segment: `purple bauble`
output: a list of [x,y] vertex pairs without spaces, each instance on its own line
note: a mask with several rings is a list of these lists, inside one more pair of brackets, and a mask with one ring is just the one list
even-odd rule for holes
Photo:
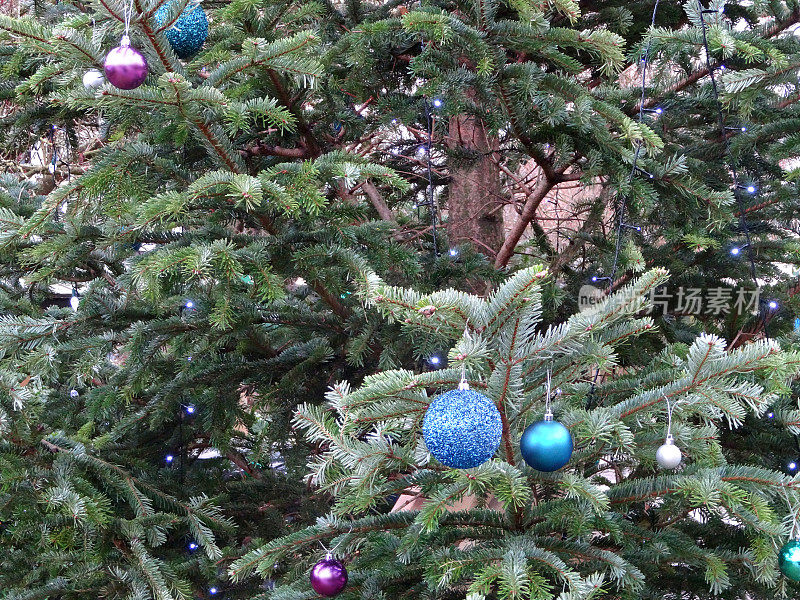
[[332,597],[340,593],[346,586],[348,579],[347,571],[343,564],[329,554],[323,559],[316,563],[312,569],[310,575],[310,582],[315,592],[323,596]]
[[104,70],[107,80],[119,89],[128,90],[139,87],[144,81],[148,73],[148,64],[144,55],[138,49],[131,47],[128,38],[124,36],[119,46],[114,48],[107,54],[104,64]]

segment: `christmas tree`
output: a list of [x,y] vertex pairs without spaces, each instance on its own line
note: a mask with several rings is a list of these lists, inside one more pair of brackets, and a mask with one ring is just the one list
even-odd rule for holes
[[[792,584],[775,573],[776,547],[792,533],[794,481],[775,472],[798,470],[796,401],[787,388],[795,358],[764,338],[790,332],[795,304],[796,131],[798,6],[794,1],[737,5],[602,2],[360,2],[102,0],[17,3],[0,20],[2,87],[0,210],[0,379],[1,584],[11,598],[122,598],[255,597],[273,584],[248,574],[274,570],[286,581],[271,597],[314,597],[307,585],[293,583],[315,559],[310,540],[317,535],[351,570],[350,596],[555,597],[678,595],[773,597]],[[498,404],[503,443],[492,461],[464,473],[431,461],[420,439],[421,415],[432,394],[457,387],[463,364],[471,390]],[[524,426],[543,414],[548,366],[552,374],[553,408],[577,442],[572,461],[555,475],[532,476],[516,452]],[[656,476],[653,451],[664,441],[665,396],[677,403],[675,436],[687,463],[675,475]],[[551,277],[505,307],[501,298],[527,277],[540,281],[540,263]],[[510,340],[506,322],[489,325],[494,312],[519,318],[524,345]],[[325,494],[303,483],[309,455]],[[563,577],[542,566],[546,551],[563,563]],[[506,392],[492,376],[500,363],[509,367]],[[711,378],[680,389],[680,382],[706,368]],[[334,384],[332,413],[316,407]],[[653,402],[630,418],[623,412],[646,397]],[[461,498],[463,522],[446,497]],[[656,303],[652,325],[640,311]],[[586,300],[604,308],[580,314]],[[706,346],[710,365],[695,364]],[[320,418],[318,430],[302,415]]]

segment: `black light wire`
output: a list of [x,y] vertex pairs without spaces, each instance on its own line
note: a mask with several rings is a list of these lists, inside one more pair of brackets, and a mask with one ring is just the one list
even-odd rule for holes
[[[639,227],[625,223],[625,211],[627,207],[627,197],[624,193],[620,198],[617,219],[617,231],[615,249],[610,277],[608,277],[608,293],[612,289],[618,267],[618,260],[625,229],[635,229],[639,231]],[[646,81],[649,56],[653,38],[651,34],[640,59],[642,66],[641,89],[638,114],[638,122],[643,124],[645,110],[644,105],[646,97]],[[631,189],[634,177],[638,173],[642,173],[653,179],[652,175],[638,167],[638,163],[644,143],[643,139],[636,143],[631,169],[627,181],[629,193]],[[651,32],[655,26],[655,22],[660,0],[656,0],[653,7],[650,28]]]
[[717,119],[720,132],[725,148],[725,153],[727,157],[732,177],[734,198],[736,199],[740,214],[740,223],[745,237],[751,276],[756,287],[758,287],[758,283],[749,227],[746,216],[744,202],[740,192],[742,188],[739,182],[738,168],[732,151],[729,137],[725,123],[725,114],[719,96],[719,91],[716,80],[714,67],[711,63],[711,54],[709,48],[707,34],[707,26],[704,14],[712,13],[719,14],[718,10],[710,10],[703,7],[701,0],[698,0],[699,14],[701,26],[703,45],[705,53],[706,65],[708,71],[717,111]]
[[434,119],[428,97],[423,98],[426,122],[426,132],[427,136],[426,149],[426,172],[427,182],[425,203],[429,210],[431,217],[432,235],[434,250],[434,257],[438,257],[439,253],[437,237],[437,208],[434,195],[433,179],[432,174],[432,155],[433,135]]
[[[616,221],[617,227],[615,248],[611,272],[609,277],[597,277],[594,281],[608,279],[608,285],[607,293],[611,292],[615,279],[618,266],[619,255],[625,229],[632,229],[639,230],[639,227],[625,222],[625,212],[627,205],[627,195],[621,194]],[[646,97],[647,71],[650,51],[652,43],[652,35],[650,35],[644,50],[641,55],[640,62],[642,66],[641,89],[637,118],[639,123],[643,123],[645,111],[644,105]],[[627,182],[629,194],[632,187],[634,178],[637,173],[642,173],[652,178],[650,174],[639,168],[638,164],[644,141],[639,140],[636,146]],[[594,375],[590,389],[587,395],[586,404],[587,409],[597,406],[596,387],[600,372],[599,367]],[[660,0],[656,0],[653,7],[649,32],[654,29]]]
[[[725,114],[719,96],[719,91],[715,75],[715,69],[711,62],[711,55],[708,44],[706,14],[720,14],[721,11],[703,8],[702,0],[697,0],[699,13],[706,64],[717,110],[717,120],[732,178],[733,194],[736,201],[740,215],[739,220],[740,226],[744,234],[749,265],[750,275],[756,290],[760,288],[758,280],[749,225],[746,216],[746,207],[741,192],[744,187],[739,181],[738,165],[732,152],[728,131],[740,129],[725,126]],[[767,302],[759,297],[759,317],[763,323],[765,338],[770,339],[767,321]]]

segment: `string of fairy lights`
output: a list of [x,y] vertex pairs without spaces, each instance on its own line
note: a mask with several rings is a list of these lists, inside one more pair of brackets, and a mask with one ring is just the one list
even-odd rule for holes
[[[744,249],[748,259],[750,275],[756,290],[760,289],[747,213],[743,192],[752,196],[758,193],[758,187],[753,181],[742,183],[736,157],[732,151],[730,139],[732,135],[747,132],[747,127],[743,125],[729,126],[720,96],[716,76],[717,71],[725,71],[725,65],[721,63],[713,64],[708,41],[708,29],[707,16],[714,15],[718,18],[724,13],[724,3],[717,9],[708,9],[703,6],[701,0],[697,0],[706,68],[708,72],[717,113],[717,122],[732,180],[732,190],[739,213],[739,221],[745,243],[741,246],[735,246],[730,249],[730,254],[735,257],[740,255]],[[769,300],[759,297],[759,315],[765,335],[769,339],[768,321],[770,314],[778,310],[780,304],[774,299]]]
[[[624,237],[624,232],[629,229],[639,231],[640,227],[625,222],[625,215],[627,204],[627,195],[623,194],[620,198],[616,217],[617,227],[615,247],[611,272],[608,278],[608,288],[610,292],[615,280],[618,267],[619,256]],[[648,40],[640,58],[641,68],[641,91],[637,117],[639,124],[643,123],[645,113],[651,112],[659,116],[663,112],[661,108],[649,109],[645,108],[647,76],[647,71],[649,64],[649,58],[652,42],[652,36],[648,36]],[[639,159],[644,145],[643,140],[639,140],[635,148],[631,167],[627,181],[627,186],[630,191],[634,177],[638,174],[642,174],[652,179],[653,175],[645,171],[638,166]],[[652,12],[650,30],[654,28],[660,0],[656,0]]]
[[[744,236],[744,244],[732,247],[729,252],[733,256],[740,256],[742,251],[746,251],[751,279],[756,288],[760,287],[754,256],[754,251],[743,192],[752,195],[758,194],[758,186],[752,182],[742,183],[737,163],[731,148],[730,137],[739,132],[747,132],[747,127],[743,125],[729,126],[719,93],[716,72],[726,70],[725,64],[714,64],[709,46],[707,32],[708,26],[707,15],[724,15],[724,4],[716,9],[708,9],[704,7],[701,0],[697,0],[704,57],[714,99],[721,138],[724,144],[725,154],[732,177],[732,188],[739,212],[739,223]],[[595,275],[591,278],[593,282],[606,281],[609,293],[615,284],[619,263],[620,251],[628,230],[640,231],[641,227],[625,222],[628,196],[624,193],[620,198],[615,217],[616,225],[616,239],[610,276]],[[638,122],[643,123],[645,113],[652,113],[660,116],[665,111],[660,107],[652,109],[645,107],[646,101],[647,75],[650,59],[652,37],[650,37],[640,58],[641,68],[641,92],[638,108]],[[630,170],[626,183],[630,191],[635,176],[640,175],[654,180],[654,175],[639,167],[639,161],[644,144],[640,140],[636,145]],[[777,310],[778,304],[776,300],[762,301],[761,306],[771,311]],[[650,29],[654,28],[660,0],[655,0]]]
[[[425,148],[425,163],[427,185],[425,192],[425,200],[424,205],[428,208],[431,220],[431,227],[434,258],[439,257],[437,234],[438,209],[434,193],[432,159],[434,116],[431,109],[431,104],[426,95],[423,99],[423,105],[425,114],[426,134],[427,138]],[[433,105],[437,107],[441,107],[441,100],[433,99]]]
[[[726,67],[722,62],[714,64],[708,41],[708,16],[715,15],[718,19],[724,12],[724,3],[717,8],[706,8],[700,0],[696,0],[700,25],[705,65],[709,76],[720,136],[724,145],[725,158],[731,174],[732,190],[739,214],[739,225],[744,238],[744,244],[730,247],[730,256],[737,257],[746,252],[750,277],[757,293],[760,288],[745,200],[745,193],[751,196],[758,193],[758,186],[753,182],[742,182],[736,158],[732,151],[730,139],[732,135],[747,132],[747,126],[740,124],[733,126],[728,124],[723,106],[717,81],[717,71],[725,72]],[[616,239],[610,276],[592,276],[592,282],[607,282],[607,293],[611,292],[616,281],[621,249],[628,230],[640,231],[640,227],[626,222],[627,195],[623,194],[620,198],[615,217],[616,227]],[[652,36],[650,36],[640,58],[641,68],[641,90],[638,108],[638,122],[642,123],[647,112],[659,116],[664,113],[661,107],[650,109],[645,108],[648,69],[651,61]],[[764,299],[759,296],[758,317],[766,337],[769,337],[768,324],[769,316],[780,308],[776,299]],[[652,180],[654,176],[638,166],[644,142],[639,141],[636,145],[627,181],[628,194],[632,189],[634,177],[640,175]],[[596,369],[586,401],[587,409],[597,405],[596,391],[600,370]],[[659,4],[657,0],[652,8],[651,31],[655,26]],[[800,468],[800,461],[793,461],[788,468],[793,472]],[[770,413],[769,419],[775,414]]]

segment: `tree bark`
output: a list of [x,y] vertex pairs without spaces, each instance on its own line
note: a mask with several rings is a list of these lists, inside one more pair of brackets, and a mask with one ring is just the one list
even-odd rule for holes
[[497,137],[487,133],[484,123],[475,117],[461,114],[450,118],[448,146],[455,155],[450,161],[451,182],[448,189],[447,208],[447,233],[450,244],[470,243],[480,252],[493,259],[504,242],[502,185],[499,168],[492,159],[491,153],[497,151],[499,146]]

